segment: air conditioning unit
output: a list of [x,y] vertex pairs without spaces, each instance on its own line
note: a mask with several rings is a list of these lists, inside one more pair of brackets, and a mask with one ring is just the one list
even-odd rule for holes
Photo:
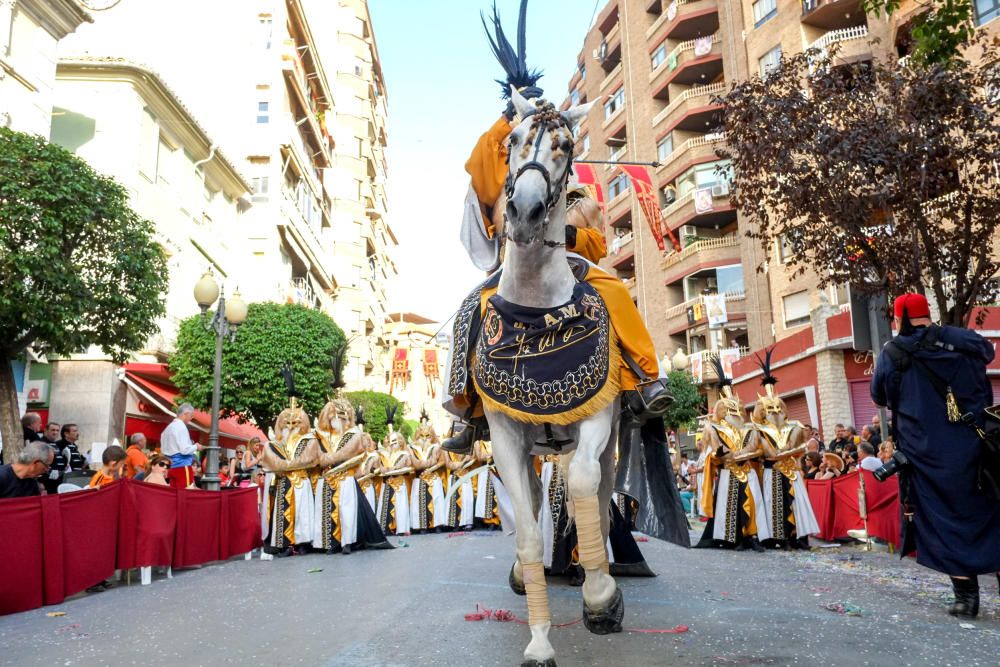
[[712,197],[718,197],[725,196],[729,194],[729,186],[728,182],[725,182],[712,186]]
[[608,45],[606,41],[602,41],[599,47],[593,51],[593,57],[600,62],[603,62],[607,56]]

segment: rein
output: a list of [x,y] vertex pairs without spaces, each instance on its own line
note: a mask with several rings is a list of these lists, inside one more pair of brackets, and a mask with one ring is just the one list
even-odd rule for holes
[[[531,170],[539,171],[546,184],[545,217],[543,229],[547,228],[549,221],[549,214],[559,200],[568,180],[573,162],[572,150],[569,151],[564,171],[554,189],[552,176],[547,168],[537,160],[544,136],[560,127],[568,127],[567,121],[555,108],[551,103],[547,103],[524,117],[524,121],[531,117],[532,129],[536,131],[534,145],[534,153],[531,160],[522,165],[515,174],[508,173],[505,183],[505,193],[508,200],[512,198],[517,180],[525,173]],[[543,245],[547,247],[566,247],[564,242],[542,240]],[[507,240],[506,228],[502,235]]]

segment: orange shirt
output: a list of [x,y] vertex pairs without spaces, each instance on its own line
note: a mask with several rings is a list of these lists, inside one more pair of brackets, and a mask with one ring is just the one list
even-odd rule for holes
[[137,445],[130,445],[126,451],[125,468],[125,477],[130,478],[134,478],[139,471],[144,471],[148,463],[148,458]]
[[112,475],[106,475],[103,471],[99,471],[94,475],[93,475],[88,485],[90,487],[101,488],[117,481]]

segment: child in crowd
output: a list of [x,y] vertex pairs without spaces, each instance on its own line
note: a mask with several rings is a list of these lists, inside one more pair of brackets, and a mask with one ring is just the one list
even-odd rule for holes
[[93,476],[90,481],[88,486],[94,488],[102,488],[122,478],[126,456],[126,452],[121,446],[113,445],[106,448],[102,455],[102,469]]

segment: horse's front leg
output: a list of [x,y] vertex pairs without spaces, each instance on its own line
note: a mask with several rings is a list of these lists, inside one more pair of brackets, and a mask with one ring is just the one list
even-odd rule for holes
[[[606,532],[601,528],[608,510],[606,495],[601,493],[602,469],[602,454],[608,446],[615,410],[611,407],[581,423],[579,445],[570,463],[568,475],[568,488],[575,507],[575,518],[580,562],[587,575],[582,588],[584,604],[584,622],[589,630],[597,634],[620,632],[624,608],[621,593],[614,580],[608,573],[608,559],[606,547]],[[602,495],[605,499],[602,506]]]
[[516,530],[516,548],[527,599],[529,626],[532,638],[525,650],[523,666],[554,666],[555,652],[548,638],[551,620],[543,563],[543,543],[533,500],[535,474],[530,453],[530,443],[526,440],[527,429],[503,417],[490,414],[494,460],[508,493],[514,510]]

